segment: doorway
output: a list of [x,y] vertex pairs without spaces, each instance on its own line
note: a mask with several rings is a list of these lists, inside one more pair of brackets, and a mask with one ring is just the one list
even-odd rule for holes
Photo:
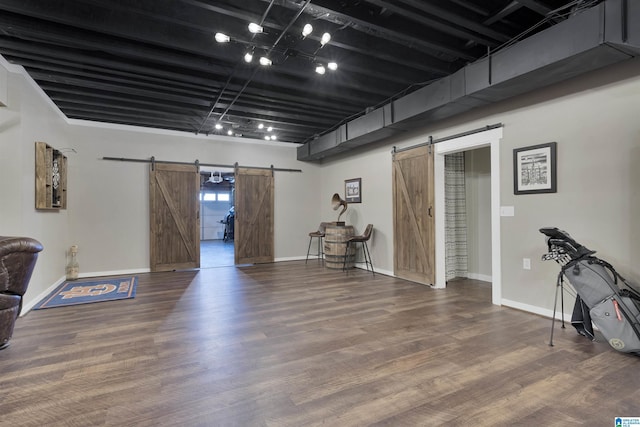
[[235,237],[234,219],[235,215],[235,175],[233,169],[217,169],[202,167],[200,171],[200,191],[199,196],[201,217],[200,226],[200,268],[210,268],[234,265]]
[[472,279],[491,283],[491,189],[490,182],[491,174],[490,147],[483,147],[445,155],[445,212],[446,252],[446,278],[448,286],[452,279]]
[[[497,305],[501,305],[501,257],[500,234],[500,162],[499,143],[502,137],[502,127],[497,128],[460,137],[435,144],[435,156],[434,160],[435,178],[435,212],[445,212],[445,155],[485,147],[490,147],[490,168],[491,172],[490,185],[491,200],[490,204],[491,242],[492,302]],[[435,228],[436,242],[435,247],[436,269],[436,288],[446,288],[446,257],[445,248],[446,243],[445,230],[446,226],[444,215],[436,215],[435,222]]]

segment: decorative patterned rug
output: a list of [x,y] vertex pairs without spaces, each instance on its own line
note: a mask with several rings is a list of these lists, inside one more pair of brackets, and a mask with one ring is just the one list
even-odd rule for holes
[[35,306],[34,309],[41,309],[80,304],[132,298],[135,296],[137,281],[137,276],[131,276],[125,277],[101,279],[93,279],[86,281],[71,281],[65,282],[42,301]]

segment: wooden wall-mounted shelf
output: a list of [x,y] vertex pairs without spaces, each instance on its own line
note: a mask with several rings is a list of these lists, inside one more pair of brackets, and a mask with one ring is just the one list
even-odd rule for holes
[[62,153],[43,142],[35,142],[35,205],[36,209],[49,210],[66,209],[67,205],[67,158]]

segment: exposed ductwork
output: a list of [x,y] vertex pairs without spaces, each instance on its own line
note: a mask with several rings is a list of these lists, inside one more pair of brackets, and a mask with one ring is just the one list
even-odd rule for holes
[[607,0],[546,30],[466,66],[455,73],[378,108],[346,123],[334,130],[299,147],[296,158],[302,161],[316,161],[360,146],[379,141],[399,133],[482,106],[487,105],[583,74],[590,71],[620,62],[640,55],[640,2],[629,0]]

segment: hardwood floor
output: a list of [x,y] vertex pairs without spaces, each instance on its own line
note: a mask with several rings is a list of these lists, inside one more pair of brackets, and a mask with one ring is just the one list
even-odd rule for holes
[[[433,425],[614,426],[614,416],[640,416],[640,358],[617,353],[604,342],[593,343],[577,335],[572,327],[556,330],[554,348],[547,345],[551,320],[515,310],[491,305],[490,285],[468,280],[453,281],[446,290],[435,290],[421,285],[359,270],[348,274],[324,269],[316,262],[296,261],[237,268],[224,267],[185,272],[141,274],[135,299],[33,311],[18,320],[10,347],[0,352],[0,425],[15,426],[320,426],[429,426]],[[554,293],[553,283],[539,291]]]

